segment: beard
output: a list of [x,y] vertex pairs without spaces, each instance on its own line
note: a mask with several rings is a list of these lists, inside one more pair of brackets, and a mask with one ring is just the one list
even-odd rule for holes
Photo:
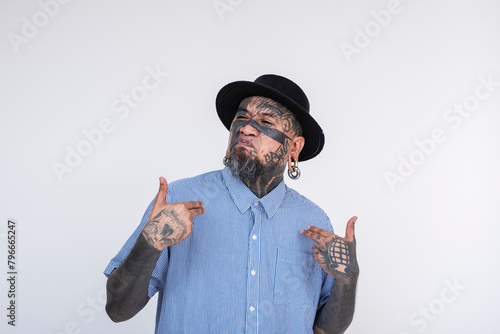
[[242,181],[243,183],[248,184],[256,183],[266,170],[266,166],[256,157],[251,155],[247,152],[245,152],[245,149],[240,148],[231,150],[226,162],[225,165],[229,167],[233,175],[234,176]]
[[224,164],[229,167],[233,175],[234,176],[239,179],[248,186],[263,181],[267,182],[271,179],[279,175],[284,166],[279,164],[277,161],[272,161],[265,163],[259,158],[242,148],[235,148],[230,151],[229,156]]

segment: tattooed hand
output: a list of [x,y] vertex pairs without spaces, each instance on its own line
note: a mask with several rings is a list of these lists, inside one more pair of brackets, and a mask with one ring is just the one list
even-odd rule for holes
[[168,186],[167,182],[164,177],[160,177],[160,188],[147,222],[142,231],[143,236],[145,237],[149,244],[159,250],[163,250],[164,248],[178,243],[184,240],[191,234],[193,222],[193,218],[206,212],[201,201],[191,201],[175,203],[167,203],[166,201]]
[[313,226],[308,226],[308,230],[301,230],[300,233],[319,244],[313,246],[314,258],[325,271],[336,279],[336,281],[343,283],[350,283],[356,281],[359,273],[359,269],[356,257],[356,242],[354,232],[354,224],[358,217],[352,217],[347,224],[345,238],[340,237],[333,233]]

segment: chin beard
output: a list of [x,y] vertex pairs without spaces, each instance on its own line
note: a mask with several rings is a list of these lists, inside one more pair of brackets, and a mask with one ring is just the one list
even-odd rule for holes
[[229,167],[233,175],[234,176],[239,179],[246,184],[252,184],[257,182],[260,177],[265,173],[266,167],[259,159],[255,157],[251,157],[244,149],[232,149],[225,165]]

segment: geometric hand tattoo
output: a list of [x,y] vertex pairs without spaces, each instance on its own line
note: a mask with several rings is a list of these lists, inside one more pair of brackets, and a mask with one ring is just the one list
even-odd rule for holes
[[328,266],[330,269],[339,271],[345,273],[346,268],[349,263],[350,259],[349,253],[347,245],[345,241],[339,238],[332,238],[332,240],[325,243],[327,249],[328,259]]

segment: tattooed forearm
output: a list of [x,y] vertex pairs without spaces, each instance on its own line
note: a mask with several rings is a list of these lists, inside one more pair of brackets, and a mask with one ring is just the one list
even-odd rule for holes
[[314,333],[343,334],[351,323],[353,318],[355,307],[356,281],[349,284],[344,284],[335,282],[328,299],[325,305],[318,311],[314,327]]
[[151,275],[159,257],[161,252],[150,245],[146,240],[142,234],[140,234],[134,246],[129,254],[119,267],[112,272],[107,281],[107,298],[106,311],[110,318],[115,322],[119,322],[127,320],[131,318],[141,310],[147,303],[149,299],[148,294],[148,287]]
[[190,235],[192,230],[193,218],[205,213],[202,201],[189,201],[173,203],[167,203],[168,184],[164,178],[160,176],[160,187],[149,216],[148,220],[127,257],[108,277],[107,286],[107,298],[106,311],[111,319],[116,322],[129,319],[142,309],[149,299],[148,288],[152,273],[163,250],[167,247],[182,241]]
[[330,275],[335,278],[334,283],[327,301],[317,313],[314,328],[315,333],[341,334],[347,329],[353,319],[354,311],[356,289],[359,272],[356,253],[356,242],[354,234],[354,224],[358,217],[353,217],[347,222],[346,235],[343,239],[335,234],[326,230],[313,226],[308,226],[307,230],[301,230],[300,233],[305,236],[318,243],[313,246],[314,258],[323,269]]

